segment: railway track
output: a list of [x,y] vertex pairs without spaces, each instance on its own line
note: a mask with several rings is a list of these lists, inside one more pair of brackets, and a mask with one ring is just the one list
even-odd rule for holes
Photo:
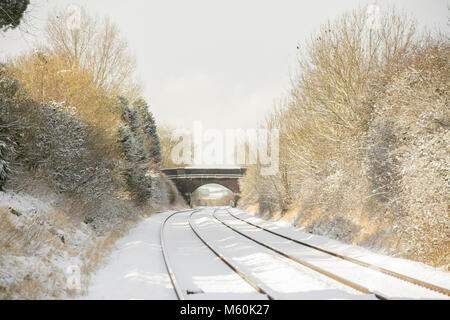
[[[251,226],[295,243],[318,251],[329,255],[365,268],[370,269],[395,278],[420,287],[437,292],[450,298],[450,290],[445,288],[416,279],[372,264],[336,253],[310,244],[282,234],[278,232],[268,229],[239,217],[232,213],[228,209],[224,209],[230,216]],[[244,236],[245,236],[260,244],[260,242],[252,238],[233,228],[222,221],[214,214],[215,218],[223,224]],[[388,298],[381,293],[377,292],[374,294],[383,299],[387,299]],[[285,255],[284,253],[280,252],[280,254]],[[277,252],[279,250],[273,249]]]
[[176,295],[179,300],[186,300],[186,293],[181,287],[178,283],[177,278],[176,278],[170,261],[167,247],[165,237],[165,228],[168,222],[173,216],[182,212],[188,211],[187,209],[182,211],[177,211],[169,215],[163,222],[161,226],[160,234],[160,238],[161,246],[163,257],[168,274]]
[[313,265],[305,261],[293,256],[283,252],[270,245],[264,243],[255,239],[240,231],[232,227],[228,224],[216,216],[214,212],[214,217],[221,223],[228,228],[239,234],[244,237],[249,239],[260,245],[273,251],[278,254],[283,256],[312,270],[320,274],[343,284],[364,294],[374,294],[378,299],[383,300],[387,300],[388,298],[382,294],[377,292],[374,292],[367,288],[354,282],[327,271],[319,267]]
[[230,261],[223,256],[218,250],[214,248],[211,244],[207,243],[203,237],[201,237],[198,229],[192,222],[192,217],[195,211],[190,214],[189,220],[189,224],[192,229],[197,236],[213,253],[227,265],[235,272],[245,281],[251,285],[256,291],[262,294],[266,295],[269,300],[274,300],[275,298],[263,289],[261,284],[259,284],[255,281],[249,277]]
[[[273,238],[288,240],[296,245],[320,252],[321,255],[327,255],[332,259],[338,259],[357,266],[357,271],[365,269],[382,274],[385,278],[390,277],[407,282],[408,284],[431,290],[446,296],[450,296],[449,290],[392,271],[312,245],[289,236],[263,227],[242,218],[225,209],[212,209],[211,214],[204,213],[202,209],[189,209],[172,213],[165,218],[161,226],[160,238],[162,251],[166,267],[177,298],[183,300],[192,298],[183,275],[177,274],[167,244],[170,235],[166,234],[173,218],[178,214],[184,214],[187,224],[197,240],[205,246],[204,250],[212,252],[215,257],[225,265],[231,270],[258,293],[259,298],[268,299],[283,299],[272,288],[262,281],[247,267],[236,262],[231,253],[225,254],[222,247],[216,243],[221,240],[208,234],[208,230],[203,230],[202,224],[205,220],[214,224],[214,228],[222,230],[221,226],[226,227],[228,234],[234,233],[239,235],[238,239],[246,239],[266,249],[259,250],[270,250],[274,256],[280,256],[286,258],[319,275],[340,283],[342,285],[364,294],[372,294],[379,299],[389,299],[391,295],[381,292],[384,290],[375,290],[370,288],[352,277],[346,276],[310,261],[286,249],[287,247],[281,247],[267,240]],[[263,231],[268,234],[266,238],[257,236],[248,231]],[[221,216],[217,215],[220,210],[224,212]],[[242,226],[250,227],[246,232]],[[235,223],[241,226],[236,228]]]
[[183,288],[174,271],[171,260],[170,260],[165,237],[166,227],[170,220],[177,214],[191,211],[188,220],[189,226],[198,239],[216,256],[234,272],[259,293],[265,296],[266,299],[274,299],[271,295],[267,294],[263,288],[258,284],[247,276],[228,260],[221,255],[212,245],[205,241],[205,240],[200,234],[197,227],[191,221],[193,214],[199,210],[184,210],[170,214],[163,222],[161,226],[160,239],[161,237],[161,245],[164,261],[172,284],[177,297],[180,300],[185,300],[189,299],[189,295],[193,293],[187,288]]

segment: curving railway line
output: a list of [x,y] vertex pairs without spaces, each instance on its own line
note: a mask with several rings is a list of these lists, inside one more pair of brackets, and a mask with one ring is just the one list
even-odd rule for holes
[[275,235],[293,242],[294,243],[313,249],[326,254],[355,264],[384,274],[401,280],[436,292],[446,296],[450,298],[450,290],[437,285],[428,283],[419,279],[415,279],[409,276],[401,274],[397,272],[389,270],[385,268],[368,263],[363,261],[334,252],[325,249],[296,239],[288,235],[268,229],[244,219],[239,217],[227,210],[230,216],[241,221],[246,223],[254,227],[264,231]]
[[283,231],[261,225],[227,208],[198,208],[175,212],[166,217],[161,226],[161,245],[165,264],[172,284],[178,298],[182,300],[193,299],[363,299],[400,299],[404,298],[449,299],[450,291],[446,288],[404,275],[394,271],[309,243]]
[[177,298],[181,300],[200,299],[271,299],[262,290],[242,273],[231,265],[198,234],[195,226],[190,224],[191,216],[198,210],[185,210],[170,214],[163,222],[161,226],[161,245],[164,261]]

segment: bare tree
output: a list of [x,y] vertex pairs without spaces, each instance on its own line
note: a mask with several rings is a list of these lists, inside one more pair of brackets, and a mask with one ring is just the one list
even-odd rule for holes
[[342,156],[342,146],[365,132],[371,117],[376,96],[382,92],[382,88],[404,63],[413,48],[415,32],[414,21],[393,8],[381,11],[371,21],[365,8],[348,12],[323,25],[320,30],[302,45],[296,77],[292,81],[291,90],[287,97],[279,102],[264,124],[266,128],[278,127],[280,155],[279,160],[279,172],[272,176],[259,175],[257,166],[250,167],[242,184],[244,198],[258,198],[259,203],[283,211],[295,202],[304,181],[308,179],[323,179],[336,171],[336,164]]
[[136,66],[135,58],[131,56],[127,49],[127,44],[120,36],[117,26],[107,18],[100,20],[96,17],[89,15],[84,8],[80,8],[80,22],[75,26],[69,23],[67,13],[63,11],[56,11],[49,15],[45,33],[52,50],[63,53],[70,64],[75,63],[81,67],[89,70],[92,74],[96,85],[118,95],[122,95],[132,100],[139,96],[141,90],[139,85],[133,80],[133,76]]
[[349,137],[364,131],[371,114],[372,106],[366,94],[372,87],[386,83],[402,64],[411,49],[415,32],[415,22],[393,8],[380,12],[379,20],[376,26],[368,24],[367,12],[363,9],[343,14],[339,18],[324,25],[304,46],[299,61],[299,74],[292,84],[291,96],[286,104],[287,115],[284,124],[290,128],[287,133],[287,140],[295,148],[290,148],[291,154],[303,168],[308,168],[308,171],[316,171],[318,161],[329,161],[333,150]]
[[180,142],[178,139],[174,139],[173,134],[176,129],[168,125],[162,125],[158,126],[157,130],[160,142],[161,158],[161,165],[163,168],[180,167],[184,167],[188,165],[184,163],[175,163],[172,159],[172,149]]

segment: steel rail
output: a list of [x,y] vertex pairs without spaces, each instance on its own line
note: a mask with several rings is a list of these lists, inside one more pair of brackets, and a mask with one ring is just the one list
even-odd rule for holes
[[304,246],[308,247],[333,256],[359,265],[382,273],[413,284],[419,286],[423,287],[430,290],[435,291],[444,295],[450,296],[450,290],[408,276],[400,274],[396,272],[374,265],[349,257],[315,246],[293,238],[268,229],[252,223],[233,214],[227,209],[225,209],[228,213],[228,214],[237,219],[262,230]]
[[163,256],[165,264],[167,270],[173,287],[177,297],[180,300],[185,300],[185,296],[183,291],[179,285],[174,274],[173,270],[170,265],[170,262],[167,250],[166,243],[164,235],[165,230],[164,229],[167,222],[172,217],[176,214],[192,210],[193,209],[187,209],[189,210],[185,210],[177,211],[169,215],[163,222],[160,229],[160,239],[162,251]]
[[186,174],[182,175],[167,175],[167,178],[172,179],[222,179],[232,179],[241,178],[244,176],[242,175],[232,174],[228,175],[214,174]]
[[192,222],[192,217],[194,213],[198,212],[199,211],[194,211],[190,214],[189,219],[189,224],[191,228],[196,235],[202,242],[207,248],[208,248],[220,259],[229,267],[235,272],[245,281],[251,285],[256,291],[267,296],[269,300],[275,300],[275,298],[269,294],[256,283],[252,280],[247,277],[242,271],[240,271],[238,267],[234,265],[215,249],[201,236],[200,235],[198,228]]
[[237,230],[226,223],[216,216],[214,211],[213,217],[221,223],[228,228],[250,240],[283,256],[310,269],[311,269],[325,276],[343,284],[365,294],[374,294],[378,299],[383,300],[389,299],[381,293],[372,291],[365,287],[336,275],[329,272],[321,268],[299,259],[283,252],[273,247],[255,239],[238,230]]

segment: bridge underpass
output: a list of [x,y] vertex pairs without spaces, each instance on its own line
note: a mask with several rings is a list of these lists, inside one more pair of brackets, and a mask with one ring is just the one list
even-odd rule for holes
[[230,190],[234,193],[234,205],[236,204],[240,194],[239,179],[245,176],[246,168],[236,167],[238,168],[194,168],[189,167],[185,168],[176,168],[162,169],[162,171],[173,182],[188,204],[191,205],[191,194],[198,188],[207,184],[218,184]]

